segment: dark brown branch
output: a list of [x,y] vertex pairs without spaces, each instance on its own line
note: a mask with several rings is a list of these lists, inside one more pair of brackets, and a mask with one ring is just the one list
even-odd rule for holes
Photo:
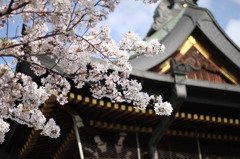
[[18,5],[12,8],[13,0],[9,3],[9,6],[7,10],[3,12],[0,12],[0,17],[8,15],[12,13],[12,11],[14,11],[23,7],[29,4],[31,2],[25,2]]
[[92,47],[94,48],[92,49],[94,49],[98,52],[105,58],[107,59],[112,63],[111,59],[107,56],[103,54],[105,53],[101,53],[103,52],[101,51],[97,48],[91,43],[86,39],[82,37],[81,38],[85,41]]
[[55,33],[44,35],[46,36],[39,37],[31,41],[24,42],[12,45],[11,45],[7,47],[0,48],[0,51],[7,49],[12,48],[23,45],[25,45],[31,42],[40,40],[54,36],[62,34],[64,34],[60,32],[58,33],[55,32]]

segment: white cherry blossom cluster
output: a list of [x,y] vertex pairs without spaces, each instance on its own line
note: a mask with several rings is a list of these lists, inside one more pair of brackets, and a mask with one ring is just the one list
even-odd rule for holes
[[156,101],[154,108],[156,114],[161,115],[171,115],[171,114],[173,110],[173,109],[170,103],[168,102],[164,102],[163,103],[162,98],[163,97],[159,96],[155,99]]
[[6,38],[0,38],[0,56],[20,56],[24,55],[24,53],[21,46],[18,46],[18,42],[19,43],[17,40],[13,39],[13,40]]
[[3,121],[4,120],[0,118],[0,143],[3,143],[4,141],[5,135],[9,130],[9,124],[7,122]]
[[94,97],[97,98],[107,97],[107,98],[111,99],[112,102],[124,102],[133,103],[134,107],[143,110],[149,105],[153,106],[156,113],[156,114],[161,115],[171,115],[172,109],[172,105],[168,102],[163,102],[161,96],[156,97],[152,95],[150,96],[146,93],[145,92],[141,92],[142,87],[141,83],[139,83],[135,80],[129,80],[127,74],[121,73],[115,71],[110,74],[105,74],[102,79],[99,80],[90,86],[90,89],[93,94]]
[[149,42],[142,41],[140,37],[136,34],[132,32],[129,32],[125,34],[123,38],[120,42],[120,49],[131,51],[135,51],[138,55],[142,55],[143,54],[147,56],[152,56],[157,54],[162,53],[165,51],[165,46],[159,43],[157,39],[153,39]]
[[[0,126],[5,122],[1,120],[9,118],[23,124],[25,124],[38,130],[42,130],[42,134],[55,138],[59,136],[60,130],[53,119],[47,120],[42,113],[39,108],[51,95],[56,95],[59,103],[63,105],[68,102],[67,95],[71,89],[69,81],[73,81],[76,88],[81,89],[84,85],[88,85],[93,96],[97,98],[107,97],[114,102],[125,102],[132,103],[135,108],[144,109],[149,105],[153,106],[156,114],[163,115],[170,115],[172,110],[171,104],[162,101],[161,96],[155,97],[141,91],[143,86],[135,80],[129,79],[132,68],[129,62],[129,51],[134,51],[138,55],[144,55],[151,56],[163,52],[165,47],[156,40],[152,40],[149,42],[142,41],[135,33],[130,32],[126,33],[118,45],[110,35],[110,28],[103,26],[98,26],[99,22],[107,18],[108,13],[113,12],[120,0],[47,0],[38,0],[0,1],[0,27],[6,27],[2,29],[5,29],[10,25],[9,20],[16,16],[20,15],[25,25],[22,34],[11,37],[7,36],[0,39],[0,57],[10,56],[14,57],[20,62],[28,62],[32,71],[42,80],[39,87],[30,77],[20,73],[13,73],[8,64],[0,65]],[[46,64],[42,64],[41,57],[54,62]],[[2,139],[7,129],[1,129],[0,138]],[[154,3],[158,0],[141,0],[145,3]],[[93,60],[92,57],[97,57],[97,60]]]
[[[9,67],[6,63],[5,65],[0,65],[0,100],[0,123],[3,123],[2,119],[7,119],[9,118],[18,122],[19,123],[28,125],[30,127],[34,127],[34,129],[39,130],[43,129],[47,126],[46,119],[42,113],[39,108],[41,104],[45,102],[51,94],[46,91],[44,87],[39,87],[30,77],[20,73],[14,73]],[[60,128],[55,124],[52,129],[58,130]],[[0,128],[1,134],[3,135],[6,129]],[[54,136],[50,133],[48,134],[44,134],[48,136]],[[53,134],[57,136],[60,134]],[[55,131],[58,132],[60,131]]]
[[42,78],[41,81],[45,88],[46,93],[52,95],[58,95],[57,97],[57,101],[62,105],[66,104],[67,102],[67,97],[65,95],[69,92],[70,88],[70,84],[66,79],[59,75],[53,74],[49,74],[46,78]]
[[60,128],[57,126],[56,128],[56,124],[54,120],[53,119],[49,119],[49,120],[44,127],[42,132],[41,133],[42,135],[49,136],[53,138],[58,138],[60,135]]

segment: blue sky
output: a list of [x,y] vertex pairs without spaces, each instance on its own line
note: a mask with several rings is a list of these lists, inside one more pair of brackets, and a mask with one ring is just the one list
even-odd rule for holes
[[[153,22],[153,18],[152,18],[154,11],[158,4],[145,5],[141,2],[135,2],[135,0],[121,0],[120,4],[117,7],[114,13],[111,13],[107,20],[108,21],[103,22],[103,25],[108,25],[112,30],[111,34],[116,41],[118,42],[121,38],[123,34],[129,31],[133,31],[138,34],[143,38],[144,38],[150,27]],[[240,0],[199,0],[198,2],[199,6],[207,8],[212,12],[215,18],[220,25],[236,44],[240,47]],[[16,17],[14,23],[9,30],[9,35],[14,36],[16,31],[20,34],[22,25],[18,18],[20,17]],[[5,36],[6,30],[0,29],[0,35],[1,37]],[[0,58],[0,63],[4,63],[3,62]]]
[[[112,31],[111,35],[118,41],[119,41],[123,33],[129,31],[133,31],[140,35],[143,39],[144,38],[150,27],[153,22],[153,13],[158,4],[145,5],[140,2],[133,2],[136,0],[122,0],[116,9],[114,13],[110,14],[110,15],[107,21],[102,24],[112,27]],[[198,2],[199,6],[209,9],[213,14],[215,18],[220,25],[238,46],[240,46],[240,0],[199,0]]]
[[[200,0],[200,6],[202,3],[202,5],[210,10],[213,14],[220,25],[225,31],[239,47],[240,45],[240,0]],[[207,3],[202,1],[210,1]]]
[[[155,9],[159,3],[156,4],[146,5],[141,2],[133,0],[121,0],[114,13],[110,14],[107,20],[102,23],[104,25],[108,25],[112,30],[111,36],[112,35],[116,41],[120,40],[123,34],[129,31],[133,31],[138,34],[143,38],[144,38],[150,27],[153,22],[153,18],[152,17]],[[198,0],[199,6],[207,8],[212,12],[215,18],[220,25],[238,46],[240,46],[240,0]],[[20,21],[19,22],[20,17],[14,18],[15,22],[11,26],[9,29],[9,35],[14,36],[17,30],[17,34],[21,33],[22,25]],[[2,37],[6,35],[6,30],[0,28],[0,36]]]

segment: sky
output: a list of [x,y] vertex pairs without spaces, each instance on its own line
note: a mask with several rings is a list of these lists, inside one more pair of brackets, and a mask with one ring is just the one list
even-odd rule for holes
[[[150,27],[153,22],[153,15],[155,9],[159,3],[156,4],[146,5],[141,2],[133,0],[121,0],[119,5],[116,8],[115,12],[111,13],[106,21],[101,24],[111,27],[111,34],[114,39],[118,42],[121,38],[123,34],[129,31],[132,31],[138,34],[141,38],[145,37]],[[205,8],[208,8],[212,13],[219,24],[231,39],[240,47],[240,0],[198,0],[198,5]],[[16,17],[14,25],[11,25],[11,28],[9,28],[9,34],[15,35],[17,31],[18,35],[21,31],[21,27],[22,25],[18,19],[20,17]],[[1,37],[5,35],[7,31],[0,29],[0,33]],[[0,57],[0,63],[3,63],[2,59]]]
[[[123,34],[129,31],[133,31],[139,35],[140,37],[144,38],[150,27],[153,22],[153,15],[154,11],[158,4],[145,5],[141,2],[133,0],[122,0],[115,10],[115,12],[110,14],[106,22],[103,23],[103,25],[108,25],[112,29],[111,34],[116,41],[120,40]],[[219,24],[223,29],[239,47],[240,45],[240,0],[198,0],[198,5],[201,7],[208,8],[212,13]]]

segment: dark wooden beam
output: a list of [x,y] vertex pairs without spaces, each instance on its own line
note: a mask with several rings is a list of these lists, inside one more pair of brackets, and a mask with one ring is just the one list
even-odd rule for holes
[[169,100],[173,107],[173,111],[171,116],[163,116],[160,120],[157,126],[153,132],[149,142],[149,155],[150,159],[158,159],[157,146],[162,137],[174,120],[175,118],[176,113],[178,112],[182,104],[186,98],[187,96],[186,84],[186,80],[185,76],[188,72],[187,66],[183,64],[177,64],[172,58],[171,63],[171,69],[172,75],[174,78],[174,83],[175,83],[172,88],[172,94]]

